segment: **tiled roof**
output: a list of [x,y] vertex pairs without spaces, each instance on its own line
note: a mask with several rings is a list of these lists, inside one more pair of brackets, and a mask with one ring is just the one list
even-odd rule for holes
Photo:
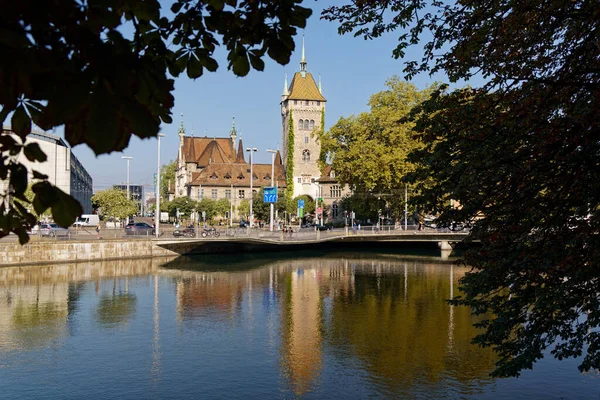
[[330,164],[323,169],[321,177],[317,180],[317,182],[322,183],[336,183],[337,181],[336,179],[331,177],[332,167]]
[[[232,184],[238,187],[249,187],[250,183],[250,164],[230,163],[222,164],[214,163],[208,165],[200,172],[192,173],[192,186],[204,185],[207,186],[229,186]],[[271,164],[253,164],[252,168],[254,177],[253,186],[258,187],[271,185]],[[284,166],[275,164],[275,180],[277,185],[282,188],[286,186],[285,173]]]
[[201,167],[209,164],[209,162],[234,162],[236,158],[236,155],[231,138],[206,138],[188,137],[184,137],[183,150],[182,148],[183,154],[184,162],[196,162]]
[[246,162],[244,156],[244,151],[241,137],[238,144],[238,150],[237,157],[235,162],[238,163],[245,164]]
[[294,76],[290,86],[288,99],[302,100],[306,100],[327,101],[320,92],[317,86],[311,73],[306,72],[304,78],[300,72],[296,72]]

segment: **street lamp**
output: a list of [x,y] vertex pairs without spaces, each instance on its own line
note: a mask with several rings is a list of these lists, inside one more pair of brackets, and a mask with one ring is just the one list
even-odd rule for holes
[[[275,156],[277,152],[277,150],[267,149],[266,151],[272,154],[272,162],[271,183],[271,187],[275,187],[274,178],[274,168]],[[270,231],[272,232],[274,229],[274,204],[270,202]]]
[[[130,156],[122,156],[122,160],[123,159],[127,160],[127,178],[126,187],[127,199],[129,200],[130,198],[129,194],[130,190],[130,160],[132,160],[134,158]],[[129,223],[129,216],[127,216],[126,222]]]
[[130,160],[132,160],[134,158],[130,156],[122,156],[122,160],[123,159],[127,160],[127,179],[126,184],[127,198],[129,199],[130,180]]
[[157,238],[160,236],[159,229],[160,231],[160,139],[166,135],[159,133],[157,136],[158,140],[157,159],[157,171],[156,190],[155,213],[155,234]]
[[257,152],[259,150],[256,148],[246,148],[246,151],[250,153],[250,218],[249,225],[252,229],[253,225],[253,152]]

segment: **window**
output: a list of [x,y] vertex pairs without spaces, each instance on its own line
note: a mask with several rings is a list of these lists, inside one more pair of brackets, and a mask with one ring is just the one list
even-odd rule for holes
[[203,188],[199,188],[198,191],[198,198],[200,199],[204,198],[204,190]]
[[310,104],[310,103],[307,99],[305,102],[306,107],[307,106],[311,105]]
[[319,106],[320,106],[320,101],[316,101],[316,105]]
[[314,120],[310,120],[310,128],[311,130],[314,129]]
[[297,105],[297,100],[294,100],[294,105]]
[[338,216],[338,204],[336,203],[335,202],[332,206],[332,214],[333,218],[337,218]]
[[231,199],[231,189],[226,189],[225,192],[225,198],[227,199]]
[[304,120],[304,129],[308,130],[309,128],[309,120]]
[[309,137],[307,136],[305,136],[304,139],[305,144],[308,144],[309,142]]
[[210,178],[214,180],[218,178],[217,177],[216,173],[213,172],[213,173]]
[[302,183],[302,179],[301,178],[297,178],[297,183]]
[[330,197],[334,198],[338,198],[341,197],[341,189],[339,185],[332,185],[330,188]]
[[315,183],[316,182],[316,178],[311,178],[311,183]]
[[302,158],[303,162],[310,162],[310,151],[306,149],[307,150],[304,150],[302,154]]
[[238,191],[238,198],[240,199],[244,199],[245,197],[245,189],[244,191],[243,189]]
[[213,199],[217,199],[218,195],[218,189],[212,189],[211,192],[211,196]]
[[303,124],[304,120],[302,119],[300,119],[299,122],[299,129],[302,130],[303,128]]
[[311,176],[309,175],[302,175],[302,184],[310,184],[311,182]]
[[335,178],[335,171],[331,170],[330,175],[331,178]]

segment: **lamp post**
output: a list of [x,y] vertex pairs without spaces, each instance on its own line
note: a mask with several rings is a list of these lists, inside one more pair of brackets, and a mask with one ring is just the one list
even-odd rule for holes
[[251,229],[253,226],[253,153],[258,151],[258,149],[256,148],[246,148],[246,151],[250,153],[250,209],[249,211],[250,213],[249,220],[250,218],[249,225]]
[[158,137],[158,145],[157,154],[158,152],[157,161],[157,180],[156,191],[155,212],[155,234],[157,238],[160,236],[160,177],[160,139],[166,135],[159,133],[157,139]]
[[[127,173],[126,190],[127,198],[129,201],[130,197],[130,161],[134,158],[130,156],[122,156],[122,160],[123,159],[127,160]],[[127,216],[126,223],[130,222],[129,221],[129,216]]]
[[127,177],[126,186],[127,198],[129,199],[130,180],[130,160],[132,160],[134,158],[130,156],[122,156],[122,160],[123,159],[127,160]]
[[[274,168],[275,156],[277,152],[277,150],[267,149],[267,153],[268,152],[272,154],[272,162],[271,183],[271,187],[275,187],[274,178]],[[274,204],[270,202],[270,231],[272,232],[274,229]]]

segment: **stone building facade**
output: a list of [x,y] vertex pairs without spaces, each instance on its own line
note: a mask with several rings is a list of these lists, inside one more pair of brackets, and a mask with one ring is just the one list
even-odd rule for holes
[[[272,165],[252,163],[252,169],[245,157],[242,139],[237,140],[237,133],[233,122],[229,137],[223,137],[217,138],[186,136],[182,120],[179,130],[179,149],[177,161],[176,178],[175,184],[173,189],[175,197],[187,196],[197,201],[206,198],[216,200],[224,198],[230,200],[235,210],[242,200],[251,198],[253,193],[258,192],[261,187],[271,186]],[[274,173],[274,182],[281,189],[285,189],[285,174],[279,150],[275,156]],[[252,179],[252,191],[250,187],[250,179]]]
[[[303,40],[300,71],[295,73],[288,88],[286,77],[281,104],[282,125],[283,163],[285,169],[293,159],[293,197],[307,195],[314,199],[318,194],[319,189],[317,181],[321,174],[318,164],[321,149],[317,134],[321,128],[321,124],[324,116],[326,100],[322,94],[321,84],[317,85],[311,73],[306,70],[306,61]],[[290,125],[293,126],[294,149],[288,149],[290,141]]]
[[[17,161],[23,164],[28,169],[30,182],[33,177],[33,170],[37,171],[48,176],[48,181],[66,193],[69,194],[79,201],[82,206],[84,214],[91,214],[92,210],[91,197],[93,193],[93,182],[91,176],[81,163],[73,153],[69,145],[59,136],[45,132],[39,131],[32,131],[27,137],[25,143],[37,143],[47,157],[46,162],[33,162],[28,160],[22,152],[17,156]],[[4,191],[8,190],[7,182],[0,182],[0,190]],[[3,134],[16,135],[10,129],[3,129]]]

